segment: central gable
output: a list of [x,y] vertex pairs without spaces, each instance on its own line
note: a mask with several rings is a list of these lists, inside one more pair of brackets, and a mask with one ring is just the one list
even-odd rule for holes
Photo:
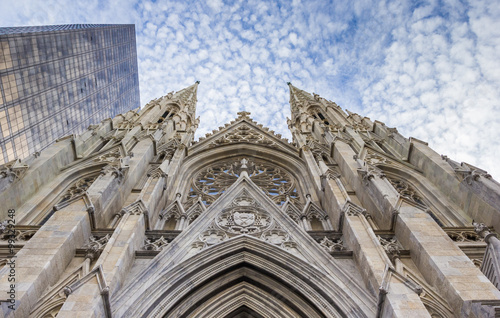
[[250,113],[248,112],[238,112],[239,117],[235,120],[223,127],[219,127],[219,131],[215,130],[210,134],[208,134],[204,137],[200,137],[199,142],[194,144],[189,151],[191,153],[195,153],[203,150],[238,143],[243,144],[247,143],[261,145],[268,148],[277,149],[293,154],[298,155],[298,150],[287,139],[283,139],[280,134],[276,134],[268,128],[260,124],[258,124],[249,117]]

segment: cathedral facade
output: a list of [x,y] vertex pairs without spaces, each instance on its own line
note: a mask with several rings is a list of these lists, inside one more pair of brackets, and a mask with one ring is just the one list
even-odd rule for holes
[[341,109],[337,104],[289,85],[292,118],[287,121],[294,140],[289,141],[252,120],[249,112],[240,112],[236,119],[194,142],[194,136],[199,120],[195,117],[198,82],[180,91],[152,101],[139,111],[130,111],[89,127],[84,134],[63,138],[36,156],[10,162],[0,167],[1,236],[0,317],[201,317],[232,318],[255,317],[500,317],[500,244],[494,232],[500,230],[500,185],[482,169],[438,155],[424,141],[405,137],[382,123]]

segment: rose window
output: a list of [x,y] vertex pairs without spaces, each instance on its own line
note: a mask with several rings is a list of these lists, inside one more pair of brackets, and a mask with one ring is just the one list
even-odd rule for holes
[[287,195],[291,202],[299,202],[300,200],[295,180],[289,173],[282,168],[264,161],[252,158],[245,158],[241,157],[225,161],[218,162],[204,169],[195,175],[189,192],[187,206],[192,206],[199,198],[207,205],[211,204],[227,190],[239,177],[242,165],[242,159],[247,168],[248,174],[251,180],[267,195],[276,203],[280,205],[286,201]]

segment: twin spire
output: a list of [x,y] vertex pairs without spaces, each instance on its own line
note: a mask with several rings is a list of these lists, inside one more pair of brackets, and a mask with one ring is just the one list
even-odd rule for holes
[[[339,108],[336,104],[325,100],[315,93],[311,94],[294,86],[289,81],[288,83],[290,94],[291,121],[287,123],[301,128],[299,130],[303,132],[310,132],[313,128],[313,122],[319,118],[323,121],[323,124],[327,123],[325,114],[327,106],[335,106]],[[180,109],[179,115],[185,114],[186,119],[182,120],[187,126],[198,121],[195,117],[197,98],[197,90],[200,82],[196,81],[194,84],[177,92],[171,92],[162,98],[162,103],[172,104],[177,104]]]
[[[319,104],[319,96],[316,94],[311,94],[294,86],[289,82],[287,82],[290,92],[290,104],[292,112],[292,117],[294,117],[294,113],[297,113],[301,107],[314,104]],[[197,89],[200,81],[196,81],[194,84],[177,92],[171,92],[167,94],[164,98],[179,102],[182,106],[187,105],[189,109],[189,111],[194,113],[197,100]]]

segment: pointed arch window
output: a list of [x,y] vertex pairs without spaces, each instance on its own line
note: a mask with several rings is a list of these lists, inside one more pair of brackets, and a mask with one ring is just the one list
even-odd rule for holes
[[429,209],[429,204],[426,203],[424,198],[407,182],[403,180],[392,177],[387,177],[387,178],[391,184],[401,196],[423,207],[427,208],[427,212],[431,217],[440,227],[444,227],[444,223],[434,212]]
[[76,181],[60,195],[55,206],[51,208],[43,214],[39,216],[34,220],[33,224],[43,225],[47,222],[57,209],[61,209],[61,208],[82,197],[95,180],[99,177],[99,173],[95,173],[80,178]]

